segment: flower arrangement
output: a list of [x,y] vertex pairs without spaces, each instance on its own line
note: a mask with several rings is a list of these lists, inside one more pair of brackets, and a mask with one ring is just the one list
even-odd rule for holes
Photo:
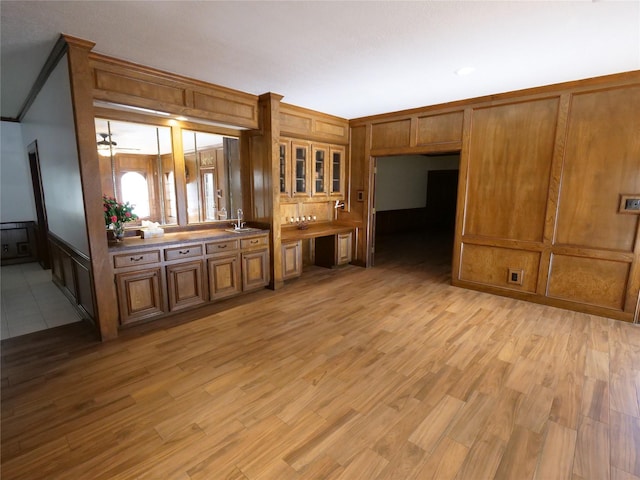
[[122,203],[118,202],[115,198],[103,195],[103,202],[105,223],[107,226],[111,224],[124,223],[138,219],[137,215],[133,213],[134,206],[128,202]]
[[124,237],[124,224],[127,222],[137,220],[138,216],[133,213],[134,206],[127,202],[121,203],[114,198],[103,194],[103,204],[105,224],[113,230],[113,235],[116,241],[121,241]]

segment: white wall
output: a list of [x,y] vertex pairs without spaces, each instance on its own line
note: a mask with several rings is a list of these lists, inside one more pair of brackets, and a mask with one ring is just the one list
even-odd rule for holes
[[25,144],[23,140],[21,124],[13,122],[6,122],[2,121],[0,127],[0,222],[37,221],[28,157]]
[[396,210],[426,207],[427,177],[429,170],[447,170],[459,168],[459,154],[435,156],[408,155],[377,158],[377,166],[375,200],[376,211]]
[[84,254],[89,255],[85,215],[73,116],[67,57],[66,54],[54,69],[25,116],[22,124],[23,141],[25,146],[37,139],[48,222],[50,231]]

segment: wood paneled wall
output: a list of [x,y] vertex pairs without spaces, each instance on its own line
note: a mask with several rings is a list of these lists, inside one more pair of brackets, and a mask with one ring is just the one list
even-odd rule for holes
[[[351,124],[352,181],[358,181],[352,172],[360,171],[372,179],[372,157],[404,153],[428,153],[446,148],[458,149],[461,153],[461,163],[452,279],[456,285],[631,321],[638,315],[638,293],[640,289],[640,215],[618,211],[622,194],[640,195],[640,72],[636,71],[402,112],[353,120]],[[371,179],[364,187],[369,199],[361,219],[370,226],[373,220],[373,187]],[[372,238],[356,247],[365,255],[372,245]]]

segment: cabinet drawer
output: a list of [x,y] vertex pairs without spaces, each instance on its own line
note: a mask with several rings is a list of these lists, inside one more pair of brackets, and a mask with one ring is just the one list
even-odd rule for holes
[[259,236],[261,237],[245,238],[240,240],[242,249],[249,249],[259,247],[268,246],[268,241],[267,236]]
[[181,247],[171,248],[165,249],[165,260],[168,261],[176,260],[195,257],[202,256],[203,252],[202,245],[200,244],[194,244]]
[[234,251],[238,249],[239,245],[238,239],[234,239],[232,240],[228,240],[215,242],[206,244],[206,253],[209,254],[225,253],[230,251]]
[[131,253],[114,255],[113,260],[115,269],[137,265],[142,265],[160,262],[160,250],[155,250],[153,251],[135,252]]

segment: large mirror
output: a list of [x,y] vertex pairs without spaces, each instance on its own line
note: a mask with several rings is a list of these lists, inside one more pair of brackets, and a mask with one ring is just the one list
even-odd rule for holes
[[134,212],[139,218],[138,225],[142,219],[165,225],[177,223],[176,194],[173,153],[170,128],[166,127],[102,119],[96,119],[95,124],[98,137],[97,141],[103,194],[114,197],[121,202],[130,202],[134,207]]
[[[180,128],[100,118],[96,118],[95,123],[103,194],[114,197],[121,202],[130,202],[139,220],[130,226],[138,226],[143,219],[165,225],[178,224],[178,197],[186,206],[186,211],[181,214],[188,224],[219,221],[226,221],[237,216],[236,212],[242,205],[239,141],[236,137]],[[184,154],[184,183],[180,175],[176,176],[174,159],[178,153]],[[175,149],[172,143],[174,128],[182,138],[182,152]]]
[[239,147],[237,138],[197,131],[183,130],[182,134],[185,168],[187,209],[188,223],[208,222],[235,218],[237,209],[242,207],[241,194],[240,169]]

